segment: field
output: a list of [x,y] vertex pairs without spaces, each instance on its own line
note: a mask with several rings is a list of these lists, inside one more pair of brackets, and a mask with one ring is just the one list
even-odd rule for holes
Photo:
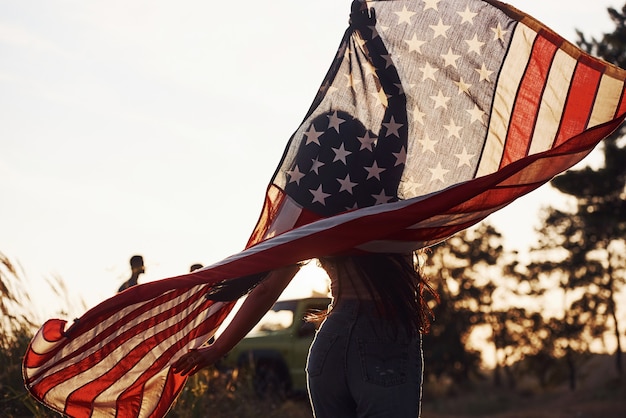
[[485,392],[446,400],[442,398],[436,402],[425,402],[422,417],[427,418],[461,418],[478,417],[501,418],[620,418],[626,417],[626,391],[623,384],[613,389],[607,388],[590,392],[577,391],[573,393],[566,391],[541,395],[525,396],[503,393],[497,394]]
[[[521,384],[517,390],[494,389],[492,384],[488,381],[473,385],[462,393],[457,389],[454,394],[438,395],[425,387],[422,417],[427,418],[575,418],[626,418],[626,379],[619,379],[613,365],[613,358],[608,356],[599,356],[588,364],[582,372],[579,388],[573,391],[563,385],[544,392],[533,388],[527,383]],[[209,418],[236,417],[240,418],[263,416],[267,418],[312,418],[312,413],[305,395],[282,402],[261,401],[240,387],[233,391],[229,399],[206,399],[203,408],[212,412],[202,416]]]
[[[422,418],[471,418],[475,417],[496,418],[626,418],[626,378],[619,379],[612,366],[612,359],[607,356],[602,356],[590,364],[581,376],[579,388],[574,391],[562,386],[545,391],[538,390],[528,382],[520,383],[516,390],[495,389],[489,379],[461,389],[457,388],[448,389],[445,394],[437,393],[444,386],[431,381],[425,384]],[[261,399],[252,391],[250,374],[226,374],[213,369],[207,369],[190,378],[173,408],[166,418],[255,418],[261,416],[265,418],[312,418],[312,412],[305,394],[287,399]],[[22,406],[11,407],[12,403],[0,403],[0,417],[15,418],[35,417],[40,418],[57,418],[61,416],[41,407],[27,412]]]
[[[524,396],[503,392],[496,394],[492,391],[479,392],[456,397],[431,401],[425,400],[422,413],[422,418],[473,418],[478,417],[493,418],[626,418],[626,388],[623,384],[613,387],[587,392],[577,391],[573,393],[566,391],[542,395]],[[312,414],[306,398],[297,400],[290,400],[280,405],[262,407],[263,415],[268,418],[311,418]]]

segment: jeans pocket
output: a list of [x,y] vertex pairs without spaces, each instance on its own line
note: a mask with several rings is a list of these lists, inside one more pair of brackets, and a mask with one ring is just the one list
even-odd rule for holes
[[364,381],[384,387],[388,387],[406,383],[407,379],[407,369],[409,361],[409,343],[400,343],[387,340],[372,340],[358,339],[358,343],[362,374]]
[[306,371],[309,377],[313,377],[318,376],[322,372],[326,358],[337,338],[337,335],[321,331],[318,331],[311,346],[307,362]]

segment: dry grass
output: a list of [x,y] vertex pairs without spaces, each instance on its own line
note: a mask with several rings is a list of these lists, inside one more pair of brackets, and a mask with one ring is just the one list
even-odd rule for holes
[[221,372],[211,366],[191,377],[167,417],[172,418],[227,418],[240,417],[289,418],[311,418],[312,414],[307,399],[303,397],[294,397],[289,399],[259,398],[252,388],[252,377],[249,372],[225,371]]
[[[626,383],[612,376],[599,383],[596,375],[585,378],[586,385],[573,392],[565,388],[558,388],[540,393],[527,390],[520,391],[496,390],[487,382],[477,385],[461,394],[432,398],[424,397],[422,418],[581,418],[626,418]],[[190,409],[190,404],[178,404],[171,413],[170,417],[192,417],[223,418],[227,417],[254,418],[261,416],[265,418],[312,418],[312,413],[306,396],[280,402],[259,399],[251,390],[245,376],[239,376],[235,382],[217,373],[212,375],[212,382],[204,388],[203,393],[196,393],[193,397],[201,403]],[[603,368],[592,365],[600,376],[604,373]],[[189,382],[189,389],[198,382]]]
[[497,390],[487,384],[476,385],[471,392],[452,396],[428,399],[424,399],[423,418],[466,418],[475,417],[498,418],[626,418],[626,379],[620,379],[615,369],[613,356],[597,355],[581,371],[579,389],[572,391],[564,385],[543,392],[535,387],[526,386],[516,391],[501,389]]

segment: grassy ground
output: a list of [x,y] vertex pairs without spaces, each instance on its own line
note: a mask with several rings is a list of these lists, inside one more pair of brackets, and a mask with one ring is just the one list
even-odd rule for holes
[[[568,389],[560,388],[547,392],[538,394],[525,391],[521,393],[504,390],[495,390],[487,385],[477,386],[470,392],[460,395],[431,398],[425,395],[422,417],[427,418],[568,418],[626,418],[626,383],[611,379],[594,388],[582,388],[573,392]],[[211,395],[205,396],[201,412],[198,416],[210,418],[233,417],[245,418],[249,417],[280,418],[312,418],[312,413],[306,396],[280,402],[259,400],[255,395],[240,387],[232,393],[231,399],[222,397],[211,399]]]
[[[589,379],[576,392],[563,387],[541,392],[524,389],[513,391],[502,389],[496,390],[487,381],[461,392],[457,390],[453,395],[450,390],[447,395],[436,395],[427,388],[433,386],[433,382],[426,383],[422,418],[552,418],[626,418],[626,379],[618,380],[614,374],[608,375],[600,368],[596,371],[600,377]],[[168,414],[166,418],[313,418],[306,395],[285,399],[259,399],[251,388],[250,376],[244,374],[234,377],[210,369],[191,377],[172,410]],[[48,418],[61,417],[42,407],[28,411],[21,407],[21,412],[0,405],[0,417],[20,418],[25,417]]]
[[[590,392],[570,392],[566,391],[528,397],[504,392],[498,393],[492,392],[478,392],[452,398],[444,398],[425,402],[423,406],[422,418],[474,418],[478,417],[489,418],[626,418],[626,385],[623,384],[614,388],[605,388]],[[266,416],[270,417],[299,418],[312,418],[312,413],[306,400],[287,402]],[[255,417],[260,415],[250,415]]]
[[474,417],[497,418],[620,418],[626,417],[626,384],[615,381],[605,386],[590,390],[580,390],[573,392],[566,389],[561,389],[546,393],[531,395],[523,395],[502,391],[490,391],[486,388],[467,395],[424,401],[422,418],[467,418]]

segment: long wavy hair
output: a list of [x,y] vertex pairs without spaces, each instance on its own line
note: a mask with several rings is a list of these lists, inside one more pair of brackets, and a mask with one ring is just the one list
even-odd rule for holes
[[[340,280],[350,279],[355,273],[362,278],[368,292],[372,299],[378,302],[377,306],[386,314],[392,314],[405,329],[412,333],[428,333],[433,314],[425,299],[425,294],[429,294],[437,300],[437,294],[424,277],[418,259],[414,254],[380,253],[373,253],[365,255],[337,256],[318,258],[318,264],[328,272],[335,270]],[[340,300],[342,295],[336,293],[333,298]]]

